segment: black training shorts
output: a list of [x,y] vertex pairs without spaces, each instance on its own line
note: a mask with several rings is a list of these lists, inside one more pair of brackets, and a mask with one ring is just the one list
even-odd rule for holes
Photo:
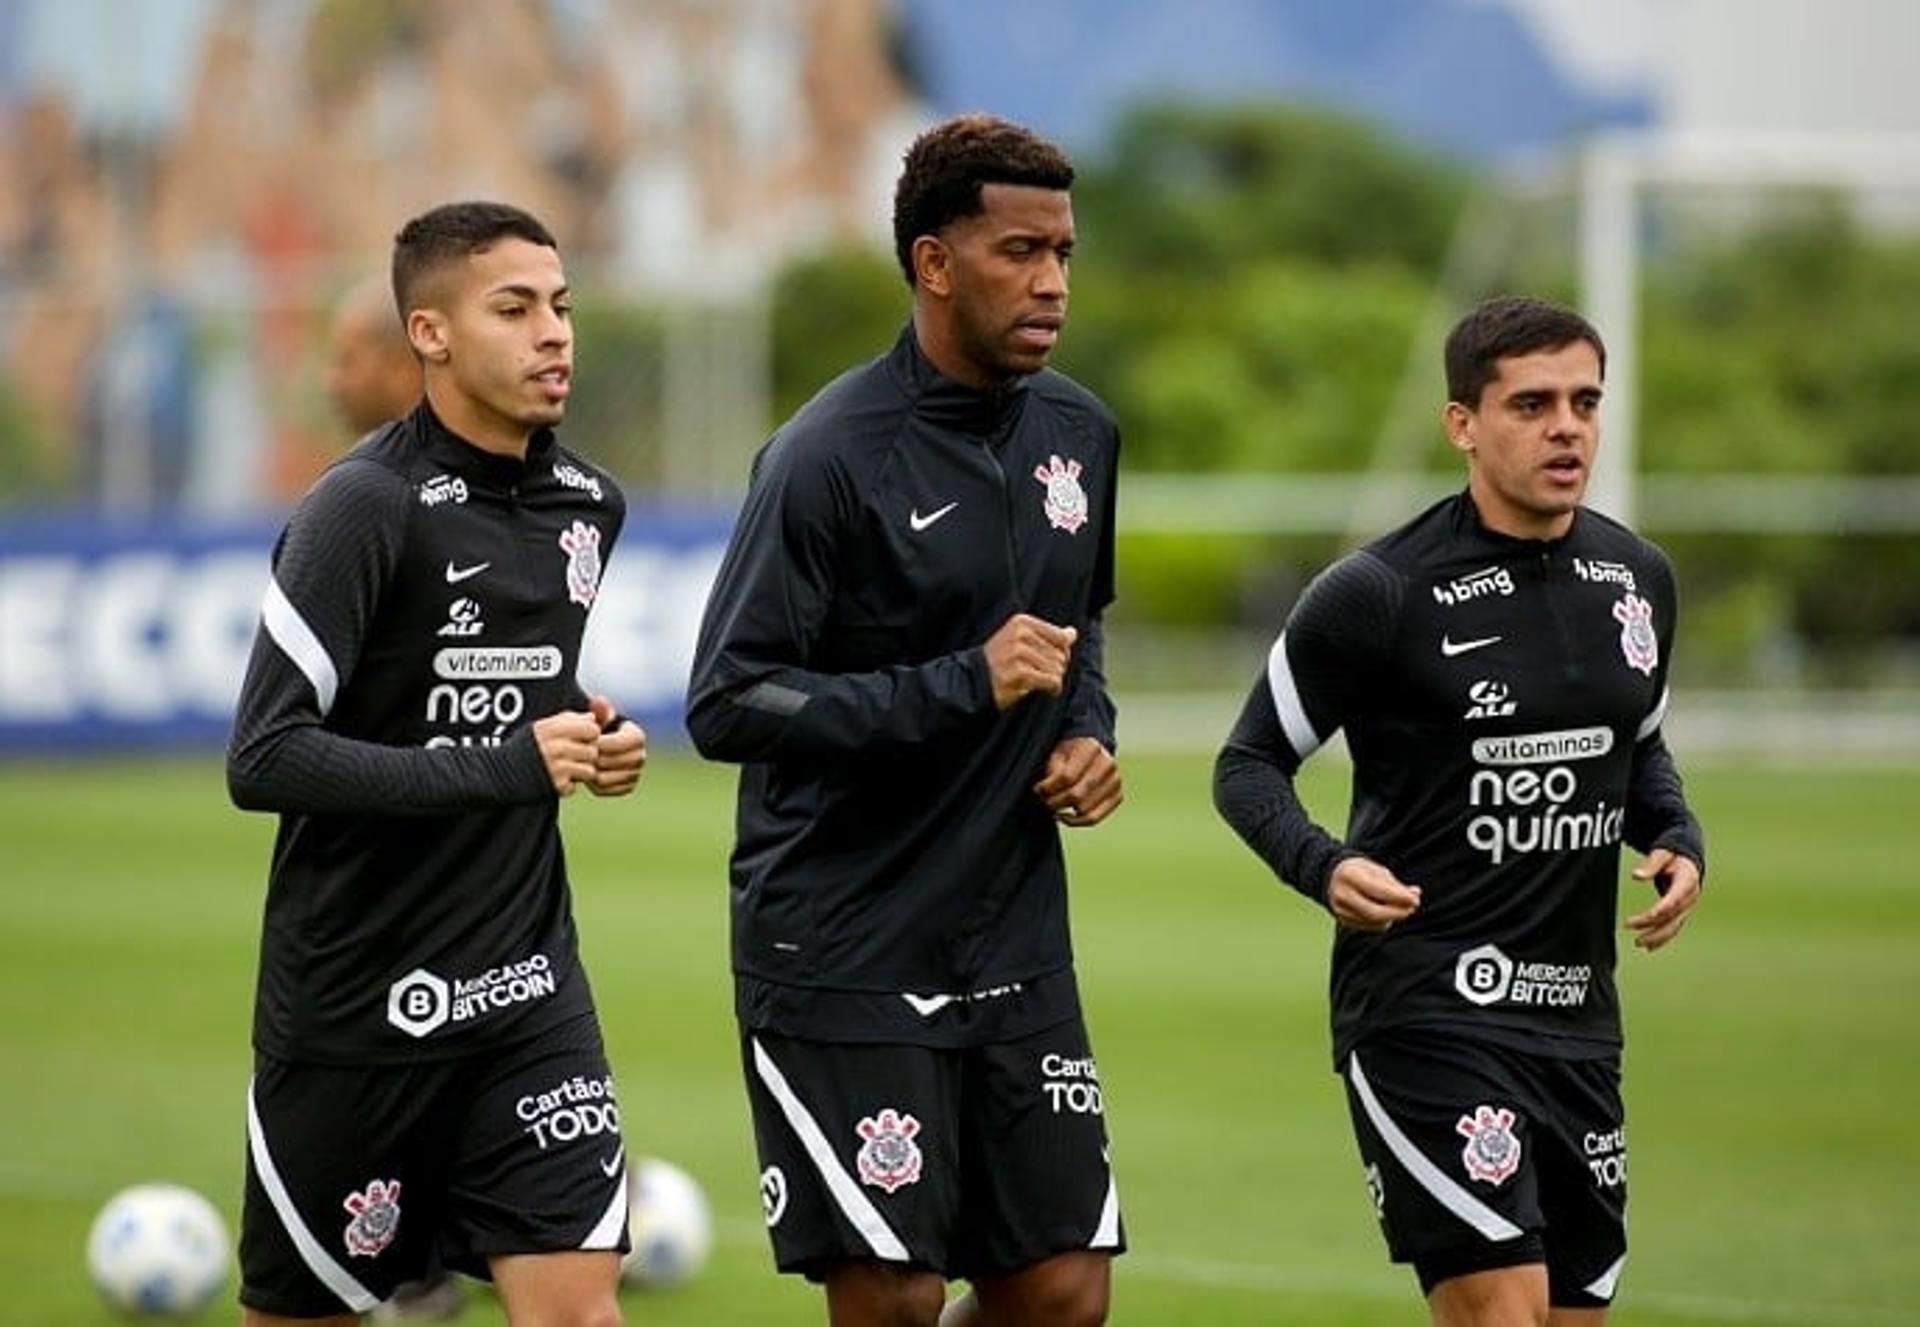
[[1082,1020],[1075,1019],[1015,1041],[958,1049],[808,1041],[762,1032],[743,1033],[743,1052],[759,1156],[765,1214],[780,1270],[820,1276],[830,1263],[846,1259],[880,1259],[962,1278],[1010,1272],[1058,1253],[1082,1250],[1121,1252],[1124,1238],[1109,1157],[1102,1092]]
[[1395,1261],[1413,1263],[1424,1292],[1452,1276],[1543,1261],[1549,1273],[1551,1304],[1560,1307],[1603,1307],[1610,1302],[1625,1261],[1626,1149],[1618,1059],[1567,1059],[1529,1054],[1495,1044],[1467,1041],[1443,1032],[1410,1030],[1372,1036],[1357,1047],[1344,1066],[1347,1094],[1371,1198]]
[[525,1042],[460,1060],[356,1068],[290,1063],[259,1055],[248,1099],[248,1167],[240,1249],[243,1304],[266,1312],[299,1318],[368,1311],[389,1297],[396,1286],[444,1266],[485,1277],[492,1255],[588,1249],[626,1250],[626,1161],[614,1091],[596,1019],[589,1014]]

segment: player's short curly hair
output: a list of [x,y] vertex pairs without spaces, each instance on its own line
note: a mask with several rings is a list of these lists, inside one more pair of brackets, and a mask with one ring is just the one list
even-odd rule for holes
[[503,238],[515,238],[557,250],[557,242],[545,226],[528,212],[508,204],[484,201],[465,201],[440,205],[408,221],[395,236],[391,274],[396,303],[403,324],[412,308],[417,307],[423,280],[450,262],[485,252]]
[[1021,126],[990,115],[970,114],[948,120],[922,133],[909,148],[895,194],[893,221],[897,259],[909,285],[914,283],[911,252],[915,239],[936,233],[953,222],[982,212],[981,186],[991,183],[1022,185],[1066,191],[1076,178],[1074,168],[1061,149]]
[[1456,323],[1446,341],[1444,355],[1449,400],[1476,409],[1485,388],[1498,376],[1498,360],[1537,351],[1552,351],[1581,340],[1593,346],[1604,377],[1606,351],[1599,333],[1580,313],[1534,297],[1501,296],[1482,301]]

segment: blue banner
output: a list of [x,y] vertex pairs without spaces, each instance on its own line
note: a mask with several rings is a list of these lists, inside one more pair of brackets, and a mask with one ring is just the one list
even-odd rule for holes
[[[0,755],[224,743],[260,613],[279,518],[223,522],[177,517],[135,521],[71,514],[57,517],[0,519]],[[603,692],[661,739],[679,735],[686,681],[701,612],[730,530],[731,514],[722,510],[633,504],[593,609],[581,662],[581,680],[589,690]]]

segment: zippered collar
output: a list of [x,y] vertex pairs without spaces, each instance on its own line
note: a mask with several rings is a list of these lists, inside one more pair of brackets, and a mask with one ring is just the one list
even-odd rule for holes
[[1553,539],[1536,539],[1510,535],[1485,526],[1469,489],[1464,489],[1447,501],[1453,505],[1449,515],[1450,528],[1456,536],[1469,543],[1477,543],[1502,556],[1551,555],[1573,543],[1582,531],[1585,507],[1576,507],[1572,521],[1565,534]]
[[522,485],[529,474],[551,466],[558,445],[553,430],[544,426],[531,434],[524,459],[507,456],[478,447],[447,427],[424,397],[403,423],[410,442],[420,453],[448,471],[503,491]]
[[994,435],[1024,404],[1028,387],[1027,375],[1018,376],[993,389],[983,390],[969,387],[941,374],[920,348],[911,322],[906,324],[887,360],[889,370],[914,402],[915,413],[933,423],[980,435]]

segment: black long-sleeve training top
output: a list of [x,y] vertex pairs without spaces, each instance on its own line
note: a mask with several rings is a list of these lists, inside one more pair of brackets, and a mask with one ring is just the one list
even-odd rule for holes
[[279,1058],[351,1064],[437,1058],[532,1034],[593,1008],[578,958],[554,794],[530,725],[558,710],[587,708],[574,674],[586,616],[625,514],[624,497],[609,477],[537,432],[524,462],[479,450],[447,430],[424,402],[412,415],[377,429],[334,465],[301,502],[273,551],[272,575],[229,746],[230,795],[244,809],[280,812],[265,908],[254,1026],[255,1046]]
[[[1068,736],[1088,735],[1114,747],[1114,716],[1101,665],[1100,616],[1113,594],[1113,515],[1119,434],[1104,407],[1080,386],[1049,370],[984,393],[943,378],[921,354],[910,326],[890,353],[839,377],[782,427],[756,458],[748,494],[703,619],[691,682],[687,725],[704,756],[742,764],[731,880],[737,1007],[744,1026],[819,1038],[952,1045],[1019,1035],[1076,1013],[1062,853],[1053,816],[1031,790],[1055,745]],[[1029,695],[1003,714],[995,709],[983,642],[1019,610],[1080,632],[1062,696]]]
[[[1548,542],[1515,539],[1487,530],[1464,492],[1325,570],[1298,601],[1215,767],[1215,801],[1224,817],[1281,878],[1324,905],[1331,870],[1346,856],[1366,855],[1423,891],[1420,909],[1384,933],[1338,930],[1330,975],[1336,1065],[1367,1034],[1396,1026],[1438,1026],[1540,1053],[1582,1058],[1614,1054],[1622,1037],[1614,978],[1619,845],[1672,848],[1705,867],[1704,843],[1661,733],[1676,610],[1671,566],[1658,548],[1597,513],[1580,509],[1567,536]],[[1353,759],[1350,818],[1344,841],[1310,822],[1292,783],[1301,761],[1342,728]]]

